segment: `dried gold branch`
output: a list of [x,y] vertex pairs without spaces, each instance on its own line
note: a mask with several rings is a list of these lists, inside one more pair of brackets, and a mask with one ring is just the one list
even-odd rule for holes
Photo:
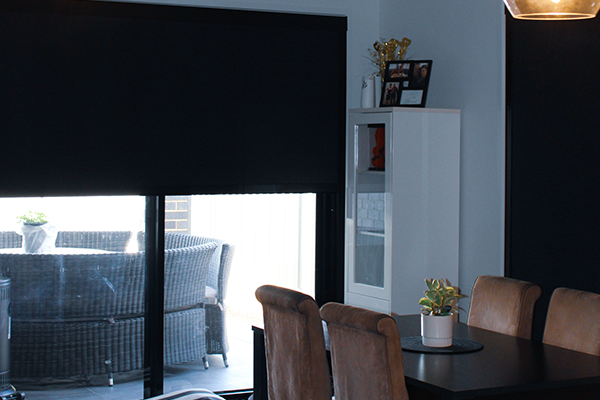
[[379,42],[375,42],[373,46],[373,50],[368,49],[370,62],[376,67],[378,71],[376,75],[380,76],[384,76],[385,73],[386,61],[401,60],[403,59],[410,44],[411,44],[411,40],[403,37],[402,42],[392,38],[387,42],[383,39]]

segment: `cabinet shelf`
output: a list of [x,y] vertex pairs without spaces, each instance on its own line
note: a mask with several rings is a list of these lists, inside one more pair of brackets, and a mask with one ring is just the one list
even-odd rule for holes
[[357,232],[357,234],[369,236],[373,236],[378,237],[385,238],[385,233],[383,232],[377,232],[373,231],[363,230],[358,229]]

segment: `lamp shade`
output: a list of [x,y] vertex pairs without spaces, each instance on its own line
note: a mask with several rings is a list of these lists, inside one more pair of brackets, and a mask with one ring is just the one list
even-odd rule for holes
[[598,12],[600,5],[600,1],[596,0],[504,0],[504,2],[514,18],[521,19],[550,20],[566,20],[594,18]]

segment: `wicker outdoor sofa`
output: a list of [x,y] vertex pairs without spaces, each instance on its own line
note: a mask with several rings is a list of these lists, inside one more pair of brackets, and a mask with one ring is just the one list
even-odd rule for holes
[[[136,253],[113,252],[101,254],[0,254],[0,274],[11,277],[12,328],[11,347],[11,378],[34,378],[87,377],[98,374],[105,374],[110,378],[113,373],[125,372],[143,368],[144,293],[144,271],[145,255],[143,251]],[[205,301],[206,281],[211,260],[219,245],[214,241],[201,244],[165,250],[165,366],[201,359],[206,360],[207,349],[205,335]]]

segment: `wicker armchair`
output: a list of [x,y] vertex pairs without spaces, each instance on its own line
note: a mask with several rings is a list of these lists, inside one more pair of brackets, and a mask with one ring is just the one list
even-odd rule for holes
[[0,231],[0,248],[18,248],[22,247],[22,236],[18,234],[14,231]]
[[55,247],[80,248],[98,249],[108,251],[125,252],[132,236],[132,231],[59,231],[55,243]]
[[205,335],[206,331],[205,321],[206,317],[205,305],[204,301],[206,288],[206,281],[211,259],[218,246],[214,241],[200,245],[174,249],[165,249],[165,365],[171,365],[202,359],[205,367],[209,367],[206,357],[207,351]]
[[[172,249],[198,245],[210,242],[216,242],[219,246],[212,257],[207,278],[205,303],[206,307],[206,345],[208,354],[220,354],[223,358],[224,366],[229,366],[226,354],[229,350],[229,346],[226,325],[225,299],[235,246],[226,243],[222,240],[180,233],[166,232],[165,237],[165,249]],[[137,235],[139,249],[144,249],[144,233],[140,231]]]
[[[218,269],[214,269],[211,267],[207,281],[207,292],[205,297],[206,313],[206,324],[207,330],[206,334],[207,350],[207,354],[221,354],[225,367],[229,366],[226,353],[229,351],[229,346],[226,327],[226,313],[224,300],[227,293],[227,287],[235,246],[226,243],[222,243],[220,261]],[[218,272],[215,277],[215,270]]]
[[[85,377],[91,375],[124,372],[143,368],[143,356],[145,256],[143,252],[132,254],[120,253],[74,255],[46,254],[0,254],[0,274],[11,277],[12,314],[11,361],[11,378],[69,377]],[[204,295],[206,278],[210,260],[217,247],[216,242],[203,245],[165,251],[165,365],[177,364],[202,358],[206,362]]]

